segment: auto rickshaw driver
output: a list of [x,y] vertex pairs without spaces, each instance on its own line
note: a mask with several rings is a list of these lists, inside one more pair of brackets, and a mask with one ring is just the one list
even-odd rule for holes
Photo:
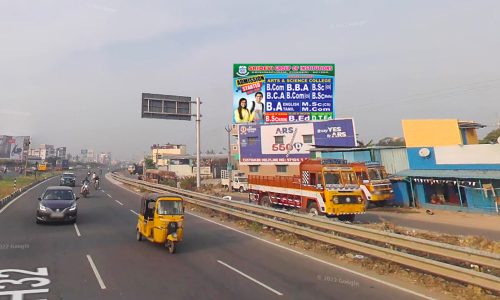
[[169,195],[149,194],[141,198],[141,204],[136,231],[138,241],[141,241],[143,237],[152,242],[164,244],[170,253],[174,253],[178,242],[182,241],[183,237],[183,231],[184,211],[183,200],[181,197]]

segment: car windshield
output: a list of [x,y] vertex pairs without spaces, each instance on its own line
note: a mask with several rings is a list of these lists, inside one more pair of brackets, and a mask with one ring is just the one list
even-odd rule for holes
[[43,196],[44,201],[45,200],[74,200],[74,195],[72,191],[68,190],[47,190]]
[[157,213],[161,215],[178,215],[183,214],[183,206],[182,201],[172,201],[162,200],[164,201],[159,201],[158,205],[158,209]]
[[75,176],[71,174],[63,174],[62,177],[65,178],[75,178]]

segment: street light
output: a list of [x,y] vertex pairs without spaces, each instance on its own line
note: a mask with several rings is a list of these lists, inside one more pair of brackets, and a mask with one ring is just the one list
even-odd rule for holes
[[225,129],[228,134],[228,161],[227,166],[228,186],[228,190],[231,191],[232,184],[231,179],[231,144],[230,142],[232,127],[231,125],[226,125]]

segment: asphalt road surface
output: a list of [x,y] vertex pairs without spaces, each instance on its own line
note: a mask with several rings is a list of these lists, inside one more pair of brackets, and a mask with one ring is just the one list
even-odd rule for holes
[[[188,214],[185,221],[185,238],[173,256],[162,246],[145,241],[139,242],[135,240],[139,196],[111,183],[103,178],[100,190],[91,189],[90,197],[78,199],[78,220],[76,224],[40,225],[35,224],[35,214],[38,203],[37,198],[48,185],[58,185],[58,176],[28,191],[0,213],[0,299],[225,299],[423,299],[420,296],[320,262],[218,225],[211,221]],[[79,193],[79,185],[74,190]]]

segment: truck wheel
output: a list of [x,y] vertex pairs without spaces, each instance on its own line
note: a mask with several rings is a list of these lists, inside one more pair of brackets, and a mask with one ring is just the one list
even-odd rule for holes
[[244,193],[244,191],[245,191],[243,187],[240,187],[239,190],[240,193]]
[[136,237],[137,241],[142,241],[142,235],[139,230],[140,229],[136,229]]
[[317,207],[316,203],[311,203],[308,205],[307,212],[312,216],[317,216],[319,215],[319,211]]
[[352,223],[354,221],[355,217],[355,215],[353,214],[347,214],[345,215],[339,215],[338,218],[340,221],[347,222],[345,221],[350,222]]
[[263,196],[265,197],[262,197],[261,201],[261,205],[265,207],[271,207],[271,203],[269,197],[267,196]]

